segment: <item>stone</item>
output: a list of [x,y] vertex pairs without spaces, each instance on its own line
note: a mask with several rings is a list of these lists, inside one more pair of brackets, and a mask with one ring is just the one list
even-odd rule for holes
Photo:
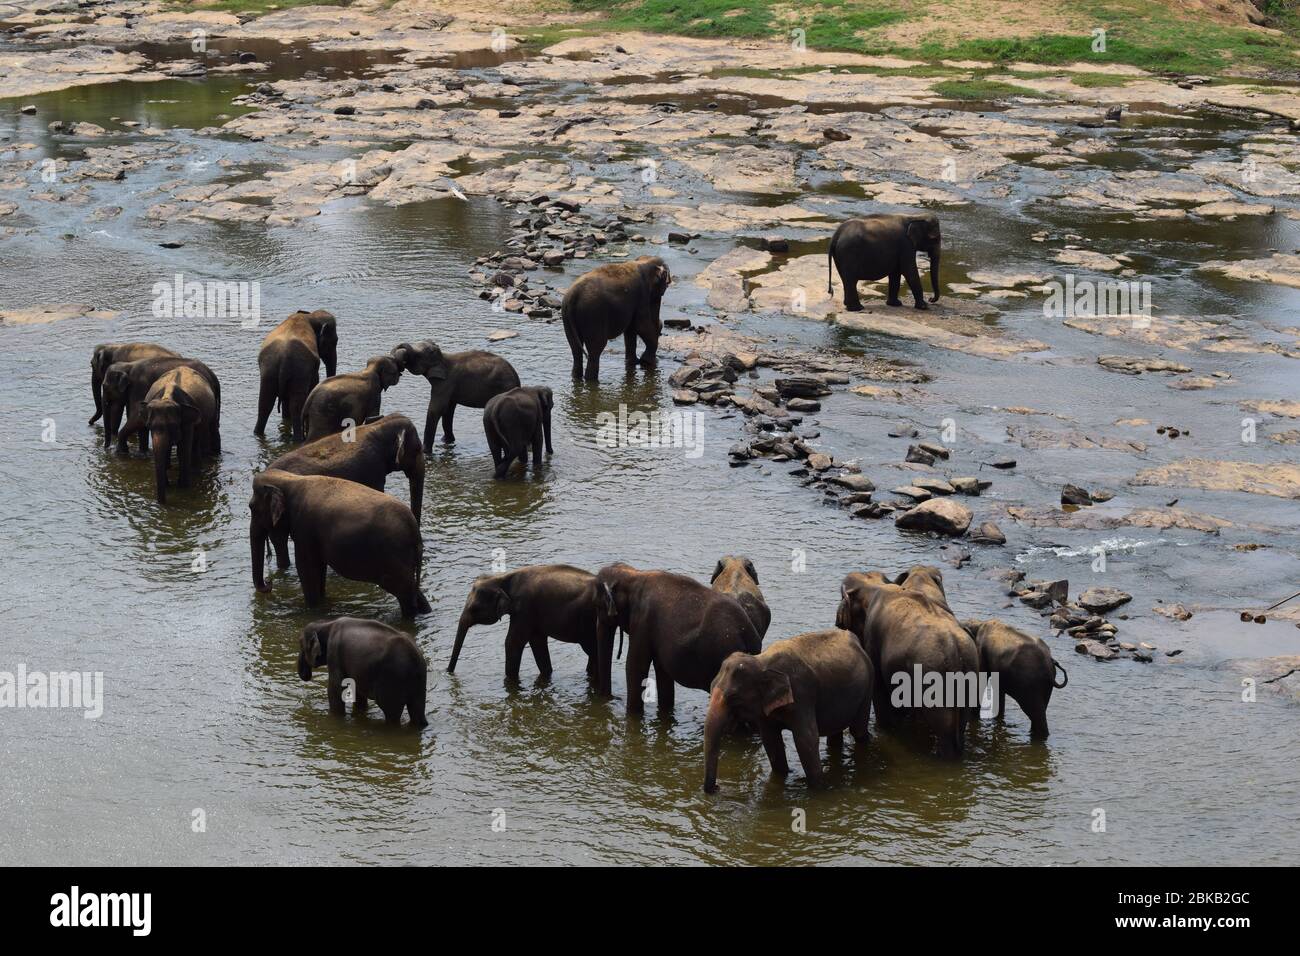
[[912,486],[916,487],[929,492],[933,495],[950,495],[955,493],[955,488],[945,480],[938,478],[921,478],[913,481]]
[[960,536],[966,532],[972,519],[972,513],[970,509],[950,498],[938,498],[926,501],[906,511],[896,519],[896,527],[906,530],[932,531],[951,536]]
[[924,450],[917,445],[909,445],[905,458],[905,462],[923,464],[929,466],[933,466],[935,462],[935,456]]
[[875,491],[875,485],[869,478],[860,474],[843,474],[829,478],[828,483],[842,487],[856,493],[869,493]]
[[1103,614],[1115,609],[1132,600],[1131,595],[1118,589],[1110,587],[1094,587],[1086,590],[1077,600],[1079,605],[1092,612]]
[[682,405],[689,405],[697,403],[700,397],[698,393],[689,389],[674,389],[671,394],[675,404]]
[[1192,612],[1179,602],[1174,604],[1160,604],[1153,606],[1152,610],[1156,613],[1177,621],[1184,621],[1188,620],[1193,616]]
[[812,399],[798,398],[792,398],[787,401],[786,405],[791,411],[811,413],[816,412],[821,410],[821,403]]
[[487,334],[487,340],[495,342],[513,338],[519,335],[518,331],[510,330],[497,330]]
[[1002,545],[1006,543],[1006,536],[994,522],[984,522],[975,531],[970,534],[970,540],[980,544]]
[[1061,502],[1063,505],[1086,506],[1090,505],[1094,502],[1087,490],[1072,484],[1066,484],[1063,488],[1061,494]]
[[808,465],[816,471],[824,471],[831,467],[833,463],[831,458],[825,454],[815,453],[808,456]]

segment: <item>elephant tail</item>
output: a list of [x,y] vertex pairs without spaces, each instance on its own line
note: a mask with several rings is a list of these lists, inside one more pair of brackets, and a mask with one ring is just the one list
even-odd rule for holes
[[621,625],[618,627],[619,643],[615,659],[620,659],[623,651],[624,637],[625,632]]
[[1062,682],[1058,684],[1053,681],[1053,687],[1058,689],[1066,687],[1068,683],[1068,674],[1064,667],[1054,660],[1053,663],[1054,670],[1059,670],[1063,677]]
[[830,241],[827,254],[828,260],[828,281],[827,288],[828,294],[834,295],[832,279],[832,274],[833,256],[837,238],[838,238],[838,229]]

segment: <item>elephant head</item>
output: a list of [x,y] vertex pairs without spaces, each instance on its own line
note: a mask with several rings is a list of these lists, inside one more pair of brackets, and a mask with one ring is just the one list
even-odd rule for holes
[[200,421],[201,411],[185,393],[173,392],[147,402],[145,410],[145,424],[150,434],[158,502],[166,504],[167,468],[173,446],[177,446],[180,456],[186,452],[179,448],[182,426],[193,426]]
[[447,379],[449,372],[448,365],[440,348],[431,340],[425,340],[417,344],[403,343],[396,346],[391,352],[392,357],[408,372],[422,376],[431,381]]
[[757,585],[759,581],[755,566],[749,558],[741,556],[726,555],[719,559],[711,576],[710,583],[714,583],[729,565],[738,564],[749,578]]
[[894,578],[892,582],[908,590],[922,594],[943,608],[950,611],[943,585],[943,576],[939,567],[924,565],[916,565]]
[[129,400],[130,388],[129,363],[114,363],[105,371],[102,386],[103,403],[106,410],[104,419],[105,443],[106,448],[110,446],[119,429]]
[[631,593],[637,570],[626,563],[618,562],[603,567],[597,574],[596,590],[597,693],[607,696],[611,696],[610,671],[614,655],[613,639],[615,628],[622,634],[628,631],[633,597]]
[[396,384],[400,379],[402,367],[397,360],[391,354],[372,357],[367,363],[366,372],[375,375],[379,382],[381,390],[386,390]]
[[493,625],[504,616],[511,613],[511,599],[500,578],[483,575],[474,580],[459,620],[452,655],[447,668],[448,673],[454,672],[467,632],[474,625]]
[[739,721],[758,725],[762,718],[794,701],[793,692],[788,675],[768,664],[761,657],[737,651],[724,660],[710,688],[710,700],[704,728],[705,762],[704,791],[715,792],[719,748],[723,734]]
[[849,631],[858,637],[866,648],[867,643],[866,632],[866,619],[876,598],[887,589],[898,589],[897,585],[883,573],[873,571],[862,573],[852,573],[846,576],[841,587],[841,600],[837,608],[835,624],[837,628]]
[[337,352],[337,344],[338,340],[335,316],[326,310],[318,310],[306,314],[306,318],[315,333],[317,342],[317,350],[325,366],[327,378],[336,374]]
[[940,296],[939,287],[939,274],[941,255],[941,231],[938,218],[934,214],[929,213],[922,215],[908,218],[906,228],[908,238],[916,251],[928,253],[930,268],[930,276],[933,294],[930,302],[937,302]]
[[286,546],[290,531],[290,523],[286,493],[281,480],[283,472],[262,472],[255,475],[253,481],[253,491],[249,501],[250,517],[250,544],[255,588],[261,592],[269,592],[271,588],[264,578],[264,554],[268,541],[273,541],[279,546]]
[[297,664],[298,674],[303,681],[310,681],[313,675],[313,668],[325,666],[328,638],[333,621],[321,620],[310,623],[304,627],[300,637],[300,651]]
[[410,484],[411,508],[418,521],[422,511],[422,501],[424,486],[425,458],[419,434],[413,423],[403,417],[395,444],[394,460],[390,466],[389,471],[401,471],[409,477]]
[[672,281],[671,273],[661,257],[643,256],[634,261],[640,279],[642,295],[641,305],[638,311],[638,323],[643,326],[639,331],[643,332],[650,327],[657,334],[659,327],[659,316],[661,300]]

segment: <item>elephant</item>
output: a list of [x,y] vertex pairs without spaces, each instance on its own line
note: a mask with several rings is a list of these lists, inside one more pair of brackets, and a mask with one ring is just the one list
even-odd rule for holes
[[320,364],[324,362],[327,378],[335,376],[337,357],[337,332],[335,315],[323,310],[309,312],[300,310],[284,320],[264,338],[258,356],[259,377],[260,381],[257,419],[253,434],[263,437],[269,417],[278,399],[284,419],[290,420],[294,441],[302,441],[305,436],[302,420],[303,409],[308,395],[318,383]]
[[[1068,673],[1054,658],[1047,644],[1040,639],[1020,632],[995,619],[984,620],[965,620],[960,622],[977,644],[980,671],[996,676],[999,696],[997,714],[999,720],[1005,716],[1005,698],[1009,694],[1031,720],[1031,738],[1044,739],[1050,735],[1045,713],[1053,691],[1068,685]],[[1062,684],[1055,683],[1055,673],[1058,669],[1063,676]]]
[[906,590],[914,591],[922,594],[951,614],[952,610],[948,603],[943,585],[942,571],[938,567],[930,565],[917,565],[897,575],[892,581]]
[[400,378],[402,368],[390,354],[372,357],[362,371],[333,376],[316,385],[307,396],[302,413],[302,426],[308,441],[344,430],[348,422],[357,427],[380,414],[382,392],[396,384]]
[[[564,328],[573,357],[573,378],[584,378],[583,361],[584,347],[587,358],[585,380],[598,382],[600,357],[607,343],[623,334],[626,366],[629,370],[638,364],[647,369],[655,368],[657,343],[661,331],[660,312],[662,298],[672,281],[669,269],[660,257],[643,256],[633,261],[603,265],[579,277],[564,294],[561,311]],[[646,347],[640,359],[636,356],[636,340],[639,335]]]
[[427,662],[413,639],[408,635],[376,620],[350,617],[312,621],[301,632],[297,672],[302,680],[311,681],[314,667],[326,666],[328,670],[328,699],[331,713],[345,714],[344,680],[353,680],[355,714],[364,712],[371,698],[377,702],[389,724],[399,724],[403,708],[407,710],[411,727],[422,728],[429,724],[425,717]]
[[597,648],[596,689],[601,696],[610,697],[614,631],[619,627],[629,636],[626,669],[627,707],[630,714],[639,715],[644,711],[643,687],[648,692],[648,674],[653,663],[655,674],[655,692],[660,712],[672,711],[676,685],[707,691],[724,660],[735,651],[756,654],[761,650],[761,640],[740,602],[683,575],[659,570],[642,571],[620,562],[603,567],[597,574]]
[[127,444],[122,432],[139,435],[139,447],[141,452],[147,451],[149,435],[143,416],[143,402],[149,390],[160,377],[178,367],[185,366],[196,370],[204,377],[214,396],[217,414],[210,421],[209,451],[214,454],[220,451],[219,416],[221,401],[219,381],[213,372],[201,361],[180,357],[162,356],[129,362],[113,363],[105,372],[102,388],[104,407],[105,448],[110,448],[116,438],[118,454],[128,454]]
[[[939,755],[950,760],[962,756],[966,724],[979,710],[979,662],[975,645],[950,611],[917,588],[909,589],[899,585],[880,572],[852,573],[844,577],[835,625],[856,634],[871,659],[876,677],[874,696],[878,722],[893,724],[899,708],[916,705],[920,697],[923,717],[937,738]],[[932,673],[941,684],[942,695],[936,701],[923,694]],[[891,700],[891,686],[904,695],[904,703],[897,708]],[[909,688],[909,683],[919,681],[921,686]]]
[[711,583],[714,590],[734,597],[744,608],[760,638],[765,637],[771,618],[771,612],[758,585],[758,575],[752,562],[748,557],[727,555],[719,559],[712,574]]
[[401,343],[390,352],[407,372],[424,376],[432,386],[424,430],[423,449],[426,454],[431,453],[439,417],[442,421],[443,443],[454,444],[453,419],[457,405],[482,409],[492,397],[520,386],[521,382],[515,369],[507,360],[491,352],[476,350],[446,354],[432,341],[426,340],[416,344]]
[[403,617],[410,618],[432,610],[420,588],[423,545],[418,525],[410,510],[392,497],[358,483],[334,477],[295,475],[275,469],[255,474],[250,502],[250,542],[254,585],[258,592],[269,592],[272,588],[264,579],[264,549],[270,539],[275,545],[279,568],[288,568],[288,539],[293,539],[295,562],[306,605],[312,609],[324,601],[327,567],[347,578],[377,584],[399,600]]
[[178,353],[159,345],[148,343],[113,343],[97,345],[92,354],[91,366],[92,372],[91,383],[96,413],[89,419],[88,424],[92,425],[103,416],[102,386],[105,373],[110,366],[119,362],[130,362],[148,358],[165,357],[179,357]]
[[703,790],[715,792],[720,744],[725,732],[745,721],[757,727],[774,774],[783,777],[789,773],[782,731],[790,730],[809,785],[819,786],[824,782],[818,738],[827,737],[829,750],[842,750],[844,728],[850,729],[858,747],[869,741],[869,721],[874,689],[874,673],[871,661],[853,633],[840,629],[827,629],[777,641],[758,654],[733,653],[724,660],[710,688],[710,702],[704,728],[705,775]]
[[530,446],[532,450],[534,473],[539,472],[542,464],[543,440],[547,455],[553,454],[551,439],[551,414],[553,406],[553,393],[549,387],[517,387],[492,397],[485,406],[483,415],[484,429],[495,467],[494,478],[503,479],[515,460],[526,466]]
[[411,511],[419,522],[421,515],[425,476],[425,458],[415,426],[406,416],[391,414],[370,423],[357,427],[351,441],[344,441],[344,433],[339,432],[317,439],[283,455],[268,466],[268,470],[279,470],[300,475],[319,475],[350,480],[382,492],[389,473],[402,471],[409,481]]
[[[144,399],[142,428],[148,430],[151,439],[155,476],[157,502],[166,504],[167,472],[173,445],[176,449],[179,471],[177,487],[188,487],[191,483],[194,460],[214,453],[212,436],[219,435],[219,410],[212,390],[201,373],[189,366],[179,366],[164,374],[151,386]],[[118,437],[125,443],[134,426],[127,425]]]
[[862,307],[857,288],[859,280],[873,281],[888,277],[888,306],[899,306],[900,277],[905,277],[918,309],[927,309],[916,261],[916,254],[923,251],[929,255],[932,302],[939,301],[939,273],[941,254],[941,232],[938,217],[931,213],[913,215],[877,214],[846,221],[837,228],[828,246],[828,292],[834,295],[830,268],[833,262],[840,276],[844,290],[844,307],[850,311],[860,311]]
[[503,574],[478,576],[473,583],[459,620],[448,672],[453,673],[468,631],[473,625],[491,625],[509,614],[510,623],[506,638],[506,677],[517,683],[524,647],[531,647],[540,675],[549,676],[552,670],[547,638],[580,645],[588,656],[587,675],[594,678],[596,667],[596,575],[565,564],[526,566]]

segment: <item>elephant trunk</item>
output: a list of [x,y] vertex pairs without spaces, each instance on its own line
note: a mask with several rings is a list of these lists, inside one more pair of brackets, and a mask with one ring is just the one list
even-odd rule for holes
[[[418,525],[422,512],[422,503],[425,479],[425,465],[422,455],[409,473],[410,496],[411,508]],[[417,434],[413,439],[418,449],[419,439]]]
[[250,524],[250,541],[253,579],[256,590],[262,592],[270,590],[264,579],[265,551],[268,541],[268,534],[266,529],[262,527],[260,522],[255,518]]
[[157,500],[159,504],[166,504],[167,472],[171,451],[171,445],[167,433],[162,431],[154,431],[151,436]]
[[616,622],[602,612],[598,612],[596,626],[596,692],[600,697],[612,697],[612,683],[611,678]]
[[94,402],[95,413],[88,423],[92,425],[101,418],[103,413],[102,394],[102,377],[96,369],[92,376],[92,390]]
[[721,738],[729,722],[729,715],[720,688],[715,688],[711,694],[704,729],[705,774],[703,788],[706,793],[714,793],[717,789],[716,778]]
[[467,608],[461,615],[459,620],[452,653],[447,669],[448,674],[454,672],[468,630],[474,623]]
[[930,269],[930,276],[933,294],[931,302],[936,302],[940,299],[939,280],[939,275],[941,255],[940,248],[936,244],[929,253]]

